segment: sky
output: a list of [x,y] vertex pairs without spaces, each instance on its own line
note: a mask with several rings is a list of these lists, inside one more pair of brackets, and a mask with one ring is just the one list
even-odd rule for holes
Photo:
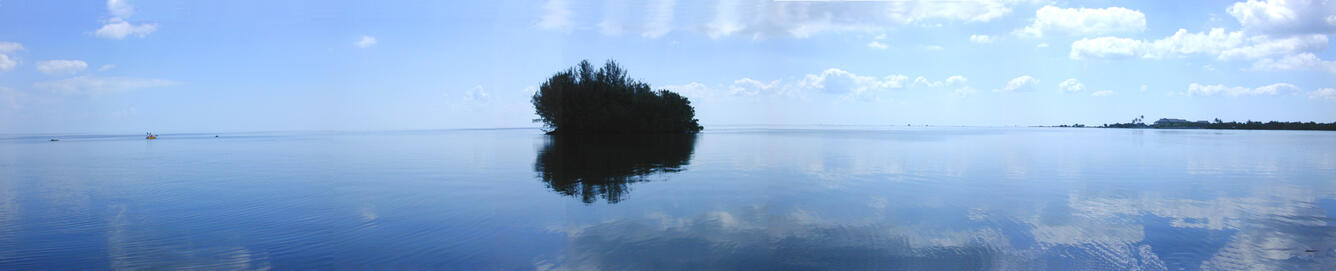
[[96,133],[366,130],[538,127],[529,98],[546,78],[585,59],[598,63],[615,59],[637,80],[690,97],[702,125],[921,125],[1018,126],[1128,122],[1135,117],[1233,120],[1336,121],[1336,54],[1328,49],[1336,29],[1336,1],[1033,1],[1029,0],[769,1],[746,0],[546,1],[168,1],[153,0],[33,1],[0,0],[0,133]]

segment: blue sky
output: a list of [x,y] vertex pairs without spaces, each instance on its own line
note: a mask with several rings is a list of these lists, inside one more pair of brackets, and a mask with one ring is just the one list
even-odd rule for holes
[[595,62],[616,59],[636,77],[658,88],[673,89],[691,98],[703,125],[757,124],[954,125],[1040,125],[1125,122],[1137,116],[1238,120],[1336,121],[1336,54],[1328,49],[1336,32],[1336,1],[1030,1],[1020,0],[833,2],[715,1],[326,1],[0,1],[0,133],[38,133],[218,132],[285,130],[346,130],[535,127],[528,97],[546,77],[585,58]]

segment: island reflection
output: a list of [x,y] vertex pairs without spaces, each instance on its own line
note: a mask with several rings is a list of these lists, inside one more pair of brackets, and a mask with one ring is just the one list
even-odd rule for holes
[[648,181],[651,176],[663,173],[683,171],[689,163],[694,149],[696,136],[691,134],[657,134],[653,135],[550,135],[545,146],[538,154],[535,164],[535,170],[550,189],[565,195],[579,198],[586,203],[595,203],[600,197],[609,203],[616,203],[625,199],[631,183]]

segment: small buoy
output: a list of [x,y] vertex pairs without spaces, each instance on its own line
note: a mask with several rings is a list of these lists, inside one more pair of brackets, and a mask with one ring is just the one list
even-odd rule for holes
[[48,140],[52,142],[59,141],[59,139],[53,139],[55,138]]

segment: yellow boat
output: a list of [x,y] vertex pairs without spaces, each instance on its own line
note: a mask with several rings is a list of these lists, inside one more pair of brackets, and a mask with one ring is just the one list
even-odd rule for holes
[[146,133],[146,139],[148,140],[152,140],[157,138],[156,134],[148,133]]

